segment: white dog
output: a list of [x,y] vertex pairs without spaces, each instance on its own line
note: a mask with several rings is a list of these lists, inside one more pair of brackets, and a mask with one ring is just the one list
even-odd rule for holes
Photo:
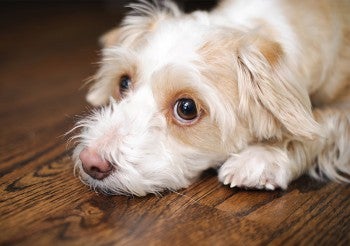
[[92,105],[105,105],[77,124],[82,132],[77,136],[79,143],[74,152],[75,167],[84,182],[94,188],[110,194],[131,194],[142,196],[148,193],[157,193],[165,189],[174,190],[187,187],[207,168],[218,168],[219,180],[226,185],[249,188],[265,189],[286,188],[291,181],[307,172],[317,178],[326,178],[337,181],[349,181],[350,165],[350,2],[346,0],[307,0],[303,1],[283,0],[224,0],[211,12],[198,11],[188,14],[182,12],[171,1],[155,1],[151,3],[142,0],[135,4],[131,4],[132,9],[120,26],[100,38],[104,46],[101,66],[94,78],[94,82],[86,98]]

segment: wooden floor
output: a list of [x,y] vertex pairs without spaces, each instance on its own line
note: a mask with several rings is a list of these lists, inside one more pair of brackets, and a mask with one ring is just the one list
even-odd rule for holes
[[73,164],[71,158],[72,146],[67,146],[65,134],[73,125],[77,116],[88,112],[89,107],[84,100],[85,88],[81,89],[84,80],[95,72],[98,58],[97,37],[118,21],[121,16],[121,10],[117,4],[70,4],[46,3],[22,4],[0,3],[0,200],[0,245],[196,245],[287,245],[350,245],[350,186],[331,183],[318,183],[305,176],[293,183],[287,191],[248,191],[228,188],[218,183],[215,171],[207,171],[200,180],[189,188],[175,193],[165,193],[162,197],[150,196],[139,198],[120,196],[106,196],[95,193],[81,183],[73,174]]

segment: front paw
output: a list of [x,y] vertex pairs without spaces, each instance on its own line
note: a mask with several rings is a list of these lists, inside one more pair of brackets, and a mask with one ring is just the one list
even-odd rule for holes
[[286,152],[280,149],[267,146],[251,146],[237,154],[232,155],[219,169],[219,180],[226,185],[230,184],[230,187],[240,187],[262,189],[273,190],[277,188],[286,189],[291,179],[292,174],[289,160]]

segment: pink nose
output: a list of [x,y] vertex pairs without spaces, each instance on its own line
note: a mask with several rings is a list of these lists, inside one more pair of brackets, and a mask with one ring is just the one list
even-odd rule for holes
[[110,174],[113,169],[112,165],[107,161],[101,158],[101,156],[94,150],[88,148],[84,148],[81,152],[79,156],[80,159],[82,163],[82,166],[85,172],[94,179],[101,180],[105,178],[110,175]]

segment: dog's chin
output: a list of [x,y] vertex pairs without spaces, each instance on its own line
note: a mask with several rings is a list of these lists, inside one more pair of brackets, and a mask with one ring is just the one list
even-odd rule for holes
[[175,173],[169,170],[167,172],[163,171],[148,170],[144,175],[135,169],[131,168],[122,169],[120,168],[114,168],[112,172],[106,177],[100,180],[93,178],[86,173],[82,167],[81,162],[77,160],[75,168],[76,173],[84,184],[85,184],[95,191],[107,195],[127,195],[144,196],[150,193],[153,194],[159,195],[166,190],[178,190],[182,188],[186,188],[195,179],[186,177],[180,172]]
[[182,184],[174,184],[172,185],[175,188],[170,188],[171,186],[154,182],[153,185],[149,180],[137,177],[133,177],[115,172],[108,177],[102,180],[93,179],[89,176],[83,171],[80,172],[80,177],[83,183],[89,186],[89,187],[97,192],[102,193],[106,195],[115,195],[140,196],[144,196],[148,194],[153,194],[160,195],[163,191],[168,190],[177,190],[182,188],[186,188],[189,184],[189,182]]

